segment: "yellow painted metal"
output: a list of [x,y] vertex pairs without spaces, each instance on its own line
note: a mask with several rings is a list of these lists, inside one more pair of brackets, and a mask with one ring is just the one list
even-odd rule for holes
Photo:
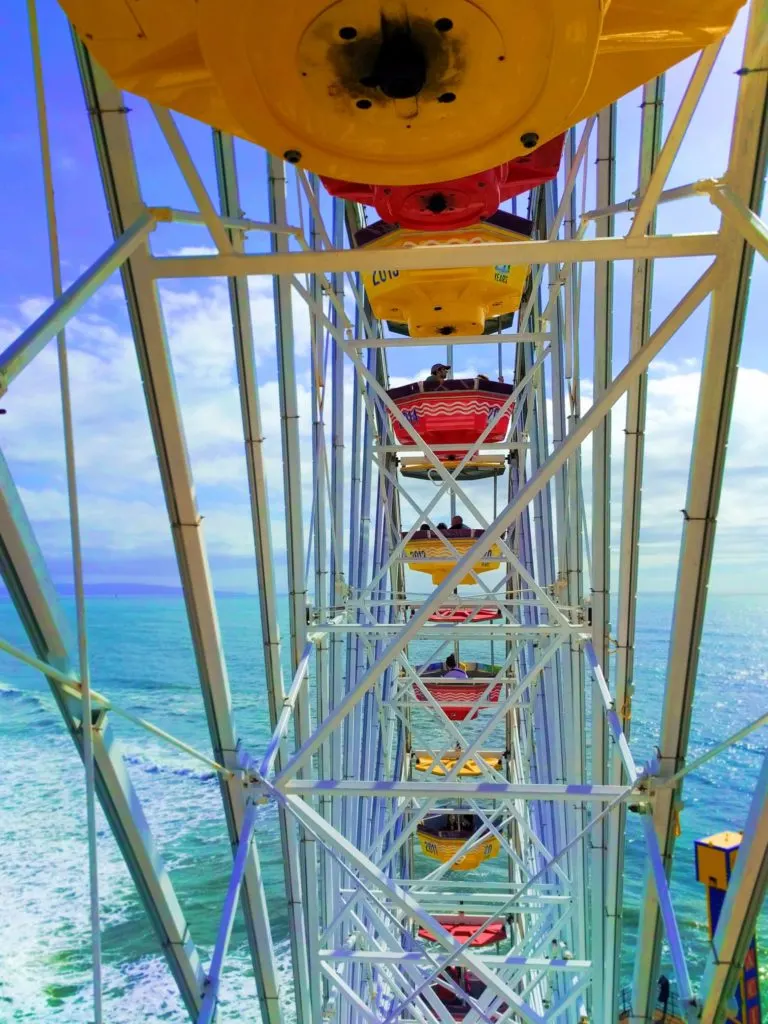
[[[483,479],[502,475],[506,469],[506,456],[480,455],[471,459],[460,475],[458,479],[467,480]],[[399,468],[402,476],[410,478],[438,480],[439,476],[432,463],[422,458],[406,456],[400,456],[399,461]],[[452,456],[447,458],[439,454],[440,461],[445,468],[453,472],[459,466],[461,458]]]
[[[446,864],[463,845],[466,840],[442,838],[417,828],[417,834],[422,851],[427,856]],[[486,835],[481,841],[460,858],[452,865],[451,870],[474,870],[487,860],[496,857],[500,850],[500,840],[493,835]]]
[[[436,585],[442,582],[457,562],[450,554],[441,540],[440,539],[412,540],[405,545],[405,559],[409,568],[429,574]],[[476,574],[498,569],[500,565],[501,551],[495,543],[482,560],[477,562],[474,567]],[[458,538],[452,537],[451,542],[461,556],[477,543],[473,538]],[[475,582],[473,576],[467,575],[459,583],[468,585]]]
[[[415,765],[416,770],[439,776],[443,776],[454,767],[458,759],[457,757],[444,757],[438,762],[428,756],[418,756]],[[469,759],[458,772],[459,777],[479,777],[482,773],[480,765],[473,759]],[[500,756],[485,756],[480,758],[487,766],[497,770],[501,768],[502,760]]]
[[723,891],[727,890],[730,877],[733,871],[742,840],[742,832],[724,831],[696,841],[694,845],[696,876],[699,882]]
[[522,0],[282,0],[278,3],[250,0],[61,0],[62,6],[95,57],[122,88],[258,143],[316,172],[348,180],[396,185],[445,180],[483,171],[529,151],[726,33],[744,0]]
[[[406,322],[411,337],[431,337],[439,335],[482,335],[486,318],[514,312],[518,309],[528,273],[527,266],[498,265],[478,268],[387,271],[363,273],[363,283],[375,316],[382,320],[396,320]],[[448,232],[424,232],[396,229],[366,243],[362,248],[369,250],[385,250],[420,247],[433,247],[506,241],[527,241],[526,236],[488,222],[481,222],[464,229]]]
[[[666,1013],[661,1009],[656,1009],[653,1013],[652,1021],[661,1024],[687,1024],[684,1019],[672,1013]],[[618,1021],[627,1021],[631,1020],[631,1011],[628,1010],[620,1012]]]

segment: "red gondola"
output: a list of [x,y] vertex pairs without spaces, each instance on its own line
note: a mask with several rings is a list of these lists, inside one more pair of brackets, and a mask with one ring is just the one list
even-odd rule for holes
[[[473,935],[471,946],[479,948],[499,943],[506,939],[506,929],[503,921],[491,922],[485,925],[486,918],[451,917],[446,917],[438,915],[436,919],[453,937],[463,944]],[[420,927],[418,933],[418,937],[430,941],[437,941],[428,929]]]
[[[388,394],[403,415],[430,446],[456,444],[456,452],[439,451],[435,455],[452,470],[466,452],[467,447],[476,441],[488,425],[492,424],[483,442],[491,443],[502,442],[507,439],[514,405],[510,405],[502,415],[500,411],[514,390],[513,385],[480,378],[447,380],[438,390],[426,390],[422,381],[388,390]],[[501,474],[505,469],[503,456],[495,455],[474,456],[460,474],[460,479],[477,479]],[[428,478],[435,472],[431,464],[419,456],[401,459],[401,472],[406,476]],[[404,445],[413,445],[412,440],[400,423],[391,418],[396,441]]]
[[[456,990],[446,985],[437,983],[433,987],[433,991],[454,1020],[463,1020],[473,1008],[469,1002],[461,997]],[[455,967],[448,967],[445,972],[461,991],[465,993],[475,1001],[481,997],[486,988],[485,984],[463,968]],[[491,1019],[498,1019],[499,1015],[504,1013],[507,1008],[506,1004],[501,1004],[494,1012]]]
[[502,203],[554,178],[559,170],[565,135],[559,135],[530,153],[486,171],[461,178],[422,185],[371,185],[325,177],[320,177],[329,194],[376,208],[379,217],[384,221],[414,230],[454,229],[468,226],[495,213]]
[[[499,666],[474,662],[462,663],[468,675],[468,679],[445,679],[445,668],[443,663],[434,661],[418,672],[429,693],[437,702],[448,718],[453,721],[462,721],[476,716],[477,712],[471,715],[472,706],[486,693],[483,705],[497,703],[500,699],[502,684],[497,682],[486,694],[490,681],[498,675],[501,670]],[[421,702],[427,702],[427,697],[419,686],[413,685],[413,692],[416,699]],[[432,683],[429,678],[440,678],[444,681]]]
[[429,621],[447,623],[463,623],[471,620],[472,624],[490,621],[501,618],[501,611],[495,607],[472,608],[468,607],[451,607],[441,608],[429,617]]
[[[493,423],[484,441],[491,443],[505,441],[514,406],[509,407],[502,416],[498,413],[514,390],[512,385],[481,378],[447,380],[438,390],[425,390],[422,382],[410,384],[391,389],[387,392],[403,415],[429,445],[456,444],[457,449],[475,442],[488,424]],[[405,445],[413,445],[412,439],[399,422],[392,420],[396,440]]]

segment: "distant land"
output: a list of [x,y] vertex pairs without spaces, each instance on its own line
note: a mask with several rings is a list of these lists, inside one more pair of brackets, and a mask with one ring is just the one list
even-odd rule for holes
[[[93,583],[84,585],[86,596],[115,596],[172,597],[179,598],[183,596],[182,588],[171,586],[119,581],[121,582]],[[71,582],[55,583],[56,592],[61,596],[72,596],[74,592],[74,586]],[[215,590],[216,597],[257,597],[256,593],[239,592],[235,591]],[[0,598],[9,597],[6,588],[0,583]]]
[[[100,583],[86,584],[85,591],[87,596],[152,596],[183,597],[183,591],[180,586],[174,586],[147,584],[135,582]],[[69,596],[74,595],[74,587],[72,583],[56,583],[56,590],[60,595]],[[228,597],[254,597],[258,595],[244,592],[217,590],[215,596]]]

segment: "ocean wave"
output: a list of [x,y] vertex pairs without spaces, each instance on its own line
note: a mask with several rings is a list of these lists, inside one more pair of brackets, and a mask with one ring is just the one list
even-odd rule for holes
[[55,718],[52,714],[55,710],[55,705],[53,699],[49,693],[22,688],[18,688],[6,683],[0,683],[0,699],[10,708],[15,706],[41,716],[46,715]]
[[150,775],[161,775],[165,774],[182,778],[188,778],[204,782],[215,780],[217,773],[212,770],[207,770],[202,768],[162,762],[148,758],[146,754],[128,753],[123,753],[123,759],[129,765],[135,766]]

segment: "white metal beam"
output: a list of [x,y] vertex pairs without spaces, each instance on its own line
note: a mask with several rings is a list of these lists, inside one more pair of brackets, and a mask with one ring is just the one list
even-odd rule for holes
[[611,260],[662,259],[717,255],[721,251],[719,235],[703,233],[635,239],[600,238],[594,239],[486,243],[405,249],[369,250],[364,249],[219,256],[155,257],[151,262],[151,276],[158,279],[266,275],[300,275],[318,273],[388,270],[449,269],[481,267],[498,264],[528,266],[533,264],[590,262]]
[[521,513],[601,420],[605,414],[625,392],[634,379],[645,370],[654,357],[709,293],[714,283],[715,270],[711,267],[693,286],[660,326],[644,348],[635,355],[560,446],[492,523],[477,545],[459,560],[443,582],[423,604],[384,651],[378,661],[301,748],[278,778],[279,782],[292,777],[305,766],[315,751],[377,681],[432,614],[453,591],[459,582],[482,556],[487,546],[499,540],[511,522],[515,522]]
[[[197,506],[190,464],[156,284],[147,273],[151,259],[147,243],[140,245],[121,270],[142,382],[185,602],[214,758],[229,768],[237,767],[238,741],[233,720],[231,695],[223,652],[200,515]],[[127,121],[128,110],[119,91],[76,38],[75,48],[113,232],[116,237],[144,210]],[[281,1022],[280,984],[267,915],[263,879],[256,849],[250,847],[242,896],[247,933],[263,1017],[272,1024]],[[233,854],[237,847],[245,808],[244,789],[238,778],[218,779]]]
[[[723,263],[712,299],[705,357],[702,372],[682,537],[660,738],[660,776],[671,776],[683,767],[687,753],[695,687],[727,443],[735,389],[753,253],[736,227],[726,220],[722,227]],[[759,210],[762,199],[768,146],[768,77],[763,70],[768,60],[768,41],[763,30],[764,9],[760,3],[751,8],[744,58],[745,69],[761,69],[740,76],[734,131],[726,180],[733,191],[750,209]],[[640,1021],[650,1020],[653,1010],[662,936],[660,911],[653,886],[647,880],[641,909],[633,989],[633,1015]],[[681,788],[660,790],[654,805],[654,822],[666,873],[670,875]]]

